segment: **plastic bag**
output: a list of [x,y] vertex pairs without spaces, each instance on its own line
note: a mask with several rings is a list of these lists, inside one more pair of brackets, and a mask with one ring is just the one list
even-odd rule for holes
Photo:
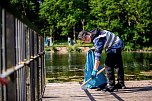
[[[95,61],[94,52],[91,50],[90,49],[87,53],[86,57],[86,61],[84,73],[84,82],[85,82],[89,79],[91,78],[91,74],[94,67]],[[104,87],[107,83],[107,80],[103,72],[98,75],[97,76],[97,77],[86,84],[85,87],[90,88],[100,88]],[[100,66],[98,67],[98,71],[103,68]]]

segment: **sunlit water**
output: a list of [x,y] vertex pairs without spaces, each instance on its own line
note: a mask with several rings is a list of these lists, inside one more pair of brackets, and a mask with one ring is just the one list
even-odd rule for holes
[[[46,76],[48,79],[49,77],[48,82],[60,82],[77,81],[83,81],[84,73],[86,58],[86,54],[82,53],[75,53],[61,54],[46,52],[45,57]],[[146,53],[128,52],[123,52],[123,59],[125,76],[125,80],[143,80],[152,79],[152,53]],[[105,56],[104,52],[102,56],[101,64],[103,67]]]

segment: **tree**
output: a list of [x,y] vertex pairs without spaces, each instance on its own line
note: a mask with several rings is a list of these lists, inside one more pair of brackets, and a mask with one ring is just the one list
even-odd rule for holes
[[31,22],[36,26],[39,28],[41,28],[41,24],[39,23],[41,23],[39,19],[39,14],[38,16],[39,12],[39,8],[41,0],[10,0],[10,2],[16,10],[20,13],[22,13],[22,15],[25,15],[29,20]]
[[11,0],[11,2],[18,10],[22,11],[22,13],[28,17],[30,21],[37,25],[40,30],[44,33],[48,34],[48,35],[52,34],[53,35],[55,39],[64,39],[68,37],[66,36],[75,37],[78,33],[79,31],[84,30],[92,30],[92,29],[97,27],[101,29],[104,29],[109,30],[120,36],[121,38],[125,43],[125,45],[130,47],[131,48],[141,48],[144,46],[151,46],[152,40],[151,36],[152,30],[152,2],[149,0],[40,0],[27,0],[23,0],[19,2],[19,0]]
[[87,4],[82,0],[69,0],[71,1],[67,0],[44,0],[44,2],[42,3],[40,7],[41,7],[40,11],[39,15],[40,13],[40,18],[42,19],[46,19],[47,23],[49,24],[49,28],[48,29],[44,28],[47,30],[49,30],[50,27],[53,31],[52,33],[57,37],[62,36],[66,36],[70,34],[70,35],[73,34],[73,28],[76,28],[77,30],[77,24],[79,27],[79,24],[81,21],[83,17],[81,16],[84,16],[84,9],[86,8],[83,6]]
[[140,48],[139,45],[143,45],[146,43],[150,45],[150,42],[149,44],[151,38],[146,36],[150,36],[151,30],[150,30],[152,25],[151,20],[152,17],[150,16],[152,15],[151,11],[152,6],[150,0],[126,0],[128,1],[124,0],[93,0],[95,1],[90,0],[89,5],[91,9],[90,13],[91,17],[90,21],[87,26],[89,27],[87,28],[91,28],[91,26],[96,27],[98,27],[102,29],[106,29],[111,31],[117,34],[122,38],[126,45],[127,45],[133,48]]

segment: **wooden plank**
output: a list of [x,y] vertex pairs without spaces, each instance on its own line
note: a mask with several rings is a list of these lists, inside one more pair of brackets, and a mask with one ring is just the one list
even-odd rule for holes
[[80,85],[78,82],[74,82],[58,83],[48,83],[46,86],[44,95],[42,101],[52,101],[50,100],[57,101],[102,101],[100,100],[105,101],[152,101],[152,80],[145,80],[141,81],[126,81],[125,83],[127,87],[127,89],[121,89],[116,92],[108,93],[110,92],[104,92],[100,90],[96,89],[92,89],[82,90]]

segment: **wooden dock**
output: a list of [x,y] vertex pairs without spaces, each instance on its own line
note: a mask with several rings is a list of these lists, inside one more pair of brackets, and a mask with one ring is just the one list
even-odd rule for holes
[[115,92],[110,93],[108,92],[104,92],[100,90],[96,89],[92,89],[82,90],[79,83],[78,82],[74,82],[56,83],[48,83],[46,86],[44,94],[42,101],[152,101],[152,80],[145,80],[141,81],[126,81],[125,83],[127,87],[127,89],[121,89]]

